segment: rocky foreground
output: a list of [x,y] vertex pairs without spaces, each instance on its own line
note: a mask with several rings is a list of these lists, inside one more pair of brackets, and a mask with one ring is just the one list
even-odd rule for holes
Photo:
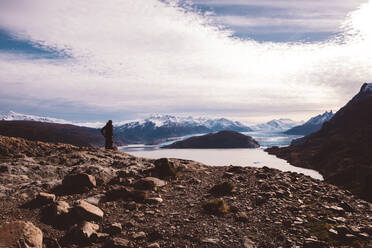
[[94,148],[83,148],[62,144],[50,144],[0,136],[0,247],[224,247],[372,247],[372,205],[339,188],[301,174],[285,172],[267,168],[235,167],[212,167],[191,161],[171,159],[150,160],[136,157],[117,151],[106,151]]

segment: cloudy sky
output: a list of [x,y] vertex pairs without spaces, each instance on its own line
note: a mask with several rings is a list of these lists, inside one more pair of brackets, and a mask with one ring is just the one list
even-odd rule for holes
[[202,116],[220,116],[255,122],[281,117],[287,117],[300,120],[330,109],[336,110],[358,91],[363,82],[372,82],[372,0],[194,0],[190,1],[140,0],[92,0],[88,1],[64,0],[0,0],[0,111],[12,110],[24,113],[42,115],[78,121],[135,119],[156,113]]

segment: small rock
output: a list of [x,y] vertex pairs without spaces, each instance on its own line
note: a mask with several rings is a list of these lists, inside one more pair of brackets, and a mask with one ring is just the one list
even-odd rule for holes
[[209,244],[218,244],[219,240],[220,239],[212,238],[205,238],[201,240],[202,243]]
[[229,212],[229,209],[227,205],[224,200],[220,199],[217,199],[209,201],[203,205],[203,208],[207,213],[217,215],[223,215]]
[[141,231],[142,232],[133,233],[132,238],[135,239],[142,239],[146,238],[146,233]]
[[349,212],[354,212],[353,206],[352,208],[348,203],[344,202],[342,202],[338,205],[346,211]]
[[306,238],[303,247],[306,248],[327,248],[328,246],[326,242],[321,241],[314,239],[310,238]]
[[344,214],[345,212],[346,211],[342,208],[337,206],[331,206],[327,207],[327,209],[332,211],[337,214]]
[[236,216],[236,220],[242,222],[247,222],[249,221],[249,217],[248,217],[247,213],[243,212],[239,212]]
[[27,247],[39,248],[43,248],[43,234],[41,230],[35,226],[31,222],[19,221],[5,223],[0,226],[0,247],[22,247],[29,248]]
[[163,202],[163,199],[159,197],[151,197],[153,198],[149,198],[145,201],[148,203],[153,204],[158,204]]
[[215,185],[210,189],[210,193],[217,196],[227,195],[231,194],[234,188],[234,186],[231,182],[225,181],[223,182]]
[[127,248],[131,247],[130,245],[130,241],[126,239],[116,237],[106,241],[104,247],[109,248]]
[[202,181],[194,177],[192,177],[188,182],[191,184],[200,184]]
[[53,214],[55,217],[62,216],[69,213],[70,206],[67,202],[63,201],[57,201],[53,206]]
[[95,195],[97,196],[92,196],[85,199],[83,200],[85,201],[96,206],[98,206],[98,205],[100,202],[103,195]]
[[255,243],[251,240],[249,238],[245,237],[243,243],[244,248],[254,248],[256,247]]
[[148,245],[147,244],[147,248],[160,248],[160,245],[159,244],[155,242],[156,243],[152,243]]
[[110,225],[106,228],[105,232],[110,234],[113,235],[120,234],[122,231],[122,225],[119,223],[114,223]]
[[332,228],[328,230],[329,234],[334,237],[338,236],[338,232],[334,229],[333,230]]
[[84,221],[78,225],[76,225],[73,227],[71,229],[68,234],[68,237],[72,239],[77,242],[85,242],[89,240],[92,236],[94,234],[99,230],[99,226],[96,224],[92,224],[94,223]]
[[50,194],[42,192],[40,192],[37,197],[38,198],[36,198],[38,202],[40,205],[44,205],[52,203],[55,201],[56,197],[54,194]]
[[74,213],[75,211],[76,215],[80,217],[81,219],[89,221],[90,220],[94,220],[99,221],[103,219],[103,215],[104,215],[103,211],[99,208],[82,200],[80,200],[74,208]]

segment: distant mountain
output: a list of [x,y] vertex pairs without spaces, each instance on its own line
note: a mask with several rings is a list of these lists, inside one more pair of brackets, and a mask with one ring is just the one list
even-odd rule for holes
[[322,126],[325,122],[329,121],[333,116],[334,115],[332,111],[329,111],[311,118],[305,123],[301,125],[297,126],[296,126],[284,132],[284,133],[292,135],[307,135],[314,132],[318,131]]
[[228,130],[240,132],[244,132],[253,131],[249,127],[239,122],[230,120],[223,118],[214,119],[186,117],[179,117],[168,115],[154,115],[146,119],[137,121],[131,121],[115,127],[115,135],[129,143],[139,143],[152,144],[161,142],[169,138],[178,137],[192,134],[216,132],[223,130]]
[[23,138],[34,141],[53,142],[63,143],[70,144],[78,146],[89,146],[102,147],[104,144],[104,139],[99,130],[94,128],[82,127],[76,126],[69,124],[62,124],[45,122],[33,121],[28,120],[28,121],[17,120],[15,121],[0,121],[0,135],[11,137],[18,137]]
[[282,132],[290,129],[300,124],[299,122],[296,122],[290,119],[286,119],[282,118],[284,119],[275,119],[270,121],[266,123],[258,124],[250,127],[255,131],[259,131],[274,132]]
[[372,83],[368,84],[364,84],[358,94],[334,115],[332,119],[324,124],[320,130],[302,138],[301,142],[295,142],[292,146],[280,148],[276,147],[267,149],[268,152],[288,161],[293,165],[317,170],[322,174],[327,182],[340,186],[369,201],[372,202],[372,155],[371,151],[372,143]]
[[45,122],[50,123],[67,124],[76,125],[74,126],[90,127],[94,128],[103,127],[105,124],[101,122],[73,122],[62,119],[54,118],[50,117],[46,117],[31,115],[19,113],[17,113],[13,111],[9,111],[1,113],[0,114],[0,120],[9,121],[17,121],[19,120],[30,121]]
[[219,131],[221,132],[206,134],[206,135],[190,137],[190,138],[180,141],[174,143],[170,145],[161,148],[175,148],[180,149],[184,148],[199,149],[204,149],[208,148],[212,149],[225,148],[257,148],[260,146],[258,142],[251,137],[245,135],[238,132],[230,131]]

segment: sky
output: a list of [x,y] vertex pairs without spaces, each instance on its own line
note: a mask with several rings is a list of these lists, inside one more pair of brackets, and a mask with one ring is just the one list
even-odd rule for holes
[[372,0],[312,0],[198,0],[186,1],[164,0],[92,0],[88,1],[60,0],[1,0],[0,8],[0,111],[12,110],[23,113],[55,117],[75,121],[129,120],[145,117],[155,113],[200,116],[226,117],[249,122],[258,122],[278,118],[291,118],[295,120],[304,120],[327,110],[337,110],[356,94],[364,82],[372,82]]

